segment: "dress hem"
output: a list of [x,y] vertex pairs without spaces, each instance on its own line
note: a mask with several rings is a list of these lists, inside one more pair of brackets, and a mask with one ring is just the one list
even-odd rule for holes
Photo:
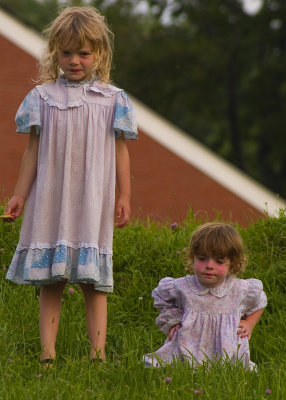
[[6,277],[6,280],[13,283],[22,285],[37,286],[41,286],[52,285],[61,282],[65,282],[72,285],[83,283],[86,284],[93,284],[94,288],[94,290],[109,293],[113,293],[113,284],[112,286],[108,286],[100,285],[92,280],[87,280],[73,281],[62,278],[50,280],[34,281],[23,280],[15,278],[15,279]]
[[55,248],[31,249],[16,250],[6,277],[10,281],[21,284],[44,284],[53,283],[59,281],[66,281],[71,283],[82,282],[92,283],[103,291],[111,291],[104,288],[113,288],[112,263],[112,254],[101,254],[97,248],[92,247],[76,249],[64,245],[60,245]]

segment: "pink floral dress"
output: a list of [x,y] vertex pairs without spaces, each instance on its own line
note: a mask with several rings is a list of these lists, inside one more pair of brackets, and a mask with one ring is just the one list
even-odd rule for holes
[[172,363],[174,359],[187,360],[193,365],[209,360],[214,360],[220,358],[228,358],[233,361],[241,360],[245,368],[253,369],[254,365],[250,360],[249,345],[247,337],[241,339],[237,332],[239,323],[242,316],[251,314],[258,310],[266,307],[267,301],[261,281],[256,279],[239,279],[233,276],[228,276],[220,286],[213,288],[207,288],[202,286],[195,275],[175,279],[168,277],[161,280],[158,287],[153,290],[154,306],[160,310],[160,314],[156,320],[156,325],[167,335],[173,325],[182,324],[180,328],[171,341],[167,339],[164,345],[154,353],[145,355],[144,360],[146,366],[160,366],[162,362],[167,364]]

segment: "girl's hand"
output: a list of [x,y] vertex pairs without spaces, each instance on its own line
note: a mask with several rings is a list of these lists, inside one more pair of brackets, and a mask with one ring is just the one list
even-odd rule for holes
[[117,228],[121,228],[127,225],[130,219],[131,211],[130,207],[130,203],[129,199],[120,197],[117,203],[116,211],[116,215],[117,219],[116,226]]
[[14,195],[9,201],[6,209],[5,214],[10,214],[13,218],[17,219],[16,218],[20,217],[24,209],[25,204],[25,200],[21,197]]
[[254,327],[252,323],[246,319],[247,320],[240,320],[240,322],[238,326],[239,330],[238,328],[237,334],[242,338],[247,337],[249,341],[250,340],[252,331]]
[[168,336],[168,340],[171,341],[173,339],[175,332],[178,332],[181,327],[181,324],[177,324],[175,325],[171,328]]

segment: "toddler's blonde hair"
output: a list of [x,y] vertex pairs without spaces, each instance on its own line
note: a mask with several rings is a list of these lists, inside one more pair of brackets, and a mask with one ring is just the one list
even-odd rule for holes
[[58,52],[63,49],[68,48],[73,48],[78,49],[82,48],[85,41],[89,40],[92,44],[95,55],[95,62],[92,72],[92,76],[97,78],[101,81],[106,83],[110,82],[110,73],[112,58],[113,34],[109,29],[103,16],[93,7],[66,7],[48,27],[44,32],[48,40],[47,46],[40,63],[40,80],[43,82],[53,82],[59,77],[60,71],[58,60]]
[[193,233],[191,237],[188,252],[188,260],[191,267],[193,266],[194,256],[207,256],[216,259],[228,258],[230,261],[230,268],[229,273],[235,275],[243,271],[246,264],[246,258],[242,239],[237,230],[232,226],[228,224],[220,222],[211,222],[199,226]]

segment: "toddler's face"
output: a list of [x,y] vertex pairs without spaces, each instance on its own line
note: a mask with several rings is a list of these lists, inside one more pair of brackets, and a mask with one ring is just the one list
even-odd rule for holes
[[197,276],[199,281],[203,286],[211,288],[219,286],[228,275],[230,267],[230,260],[227,258],[218,259],[214,259],[208,256],[200,255],[195,255],[194,258],[194,262],[193,266],[195,275]]
[[60,67],[64,73],[65,78],[69,81],[73,81],[78,82],[92,79],[91,78],[91,72],[94,65],[95,57],[93,48],[92,43],[88,40],[86,40],[83,45],[80,49],[70,48],[64,48],[59,51],[58,56],[58,61]]

